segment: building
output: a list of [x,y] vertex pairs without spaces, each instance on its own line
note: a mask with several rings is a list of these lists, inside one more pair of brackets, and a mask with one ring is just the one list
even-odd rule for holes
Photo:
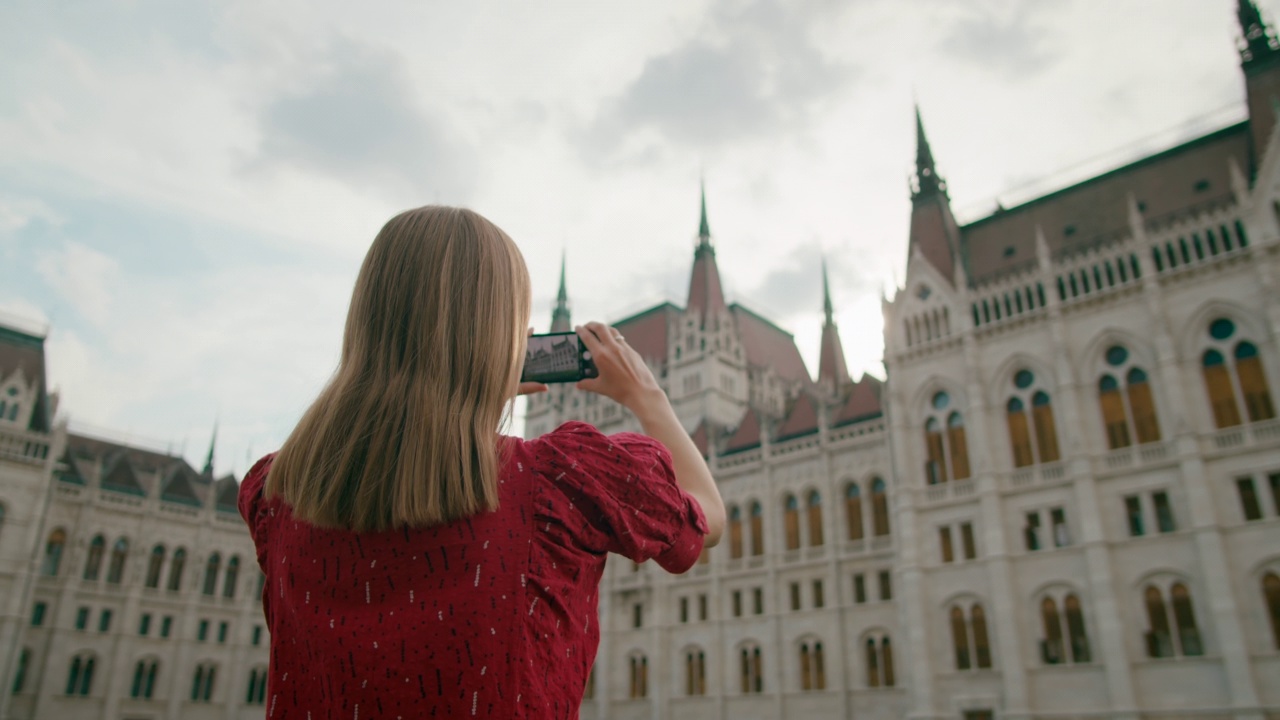
[[[818,378],[812,380],[789,334],[723,295],[704,203],[686,305],[663,304],[615,323],[656,373],[719,483],[731,516],[725,540],[684,577],[625,562],[610,562],[601,595],[602,643],[581,713],[588,718],[1115,718],[1280,718],[1280,428],[1274,393],[1280,378],[1280,45],[1250,0],[1238,0],[1248,119],[963,226],[957,222],[919,117],[906,280],[884,303],[887,383],[846,373],[828,290]],[[532,436],[574,417],[611,431],[638,428],[626,411],[602,398],[561,386],[530,401],[525,428]],[[568,326],[567,293],[561,292],[555,318]]]
[[260,602],[261,582],[252,543],[236,508],[237,481],[231,475],[214,480],[212,445],[203,473],[170,453],[71,433],[55,420],[56,399],[47,395],[42,334],[0,324],[0,604],[0,671],[7,680],[0,689],[0,717],[73,719],[262,718],[269,645]]

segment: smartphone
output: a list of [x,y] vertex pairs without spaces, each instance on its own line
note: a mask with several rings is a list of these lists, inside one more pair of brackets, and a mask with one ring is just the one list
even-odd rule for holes
[[599,376],[598,371],[580,337],[574,332],[529,335],[521,382],[566,383]]

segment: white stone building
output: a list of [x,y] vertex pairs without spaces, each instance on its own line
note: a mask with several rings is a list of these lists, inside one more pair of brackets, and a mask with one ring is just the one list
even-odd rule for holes
[[211,461],[202,474],[171,454],[69,433],[54,421],[57,402],[47,396],[42,335],[0,324],[0,678],[0,718],[116,719],[203,718],[262,718],[269,644],[260,602],[260,577],[251,541],[235,506],[237,481],[229,476],[213,481]]
[[[884,304],[887,382],[849,380],[828,303],[818,382],[811,381],[789,335],[722,295],[704,206],[686,308],[665,303],[615,324],[655,370],[688,429],[707,456],[731,513],[725,540],[684,577],[611,561],[601,594],[602,642],[582,716],[632,718],[1280,718],[1280,425],[1274,405],[1280,377],[1280,146],[1280,47],[1250,0],[1239,1],[1249,119],[964,226],[957,223],[920,122],[906,281]],[[573,417],[609,430],[636,429],[634,418],[609,401],[559,386],[528,404],[527,433],[536,436]],[[569,326],[564,277],[555,323]]]

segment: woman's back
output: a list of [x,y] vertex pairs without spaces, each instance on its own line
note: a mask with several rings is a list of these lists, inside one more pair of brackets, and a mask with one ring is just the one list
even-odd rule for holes
[[627,434],[608,437],[581,423],[571,423],[533,442],[506,438],[498,510],[435,527],[366,533],[316,528],[294,519],[282,501],[261,499],[262,482],[271,459],[260,461],[242,483],[241,510],[251,527],[267,577],[263,604],[274,640],[268,718],[575,717],[598,642],[597,592],[606,552],[617,552],[639,562],[654,557],[667,569],[682,573],[697,560],[706,526],[697,503],[676,486],[668,452],[651,438]]

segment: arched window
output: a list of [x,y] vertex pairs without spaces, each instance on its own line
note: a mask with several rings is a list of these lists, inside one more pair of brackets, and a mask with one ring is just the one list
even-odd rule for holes
[[[1274,419],[1275,412],[1264,370],[1255,344],[1247,339],[1240,339],[1235,322],[1223,316],[1209,322],[1207,343],[1211,346],[1202,354],[1202,371],[1216,427],[1223,428],[1239,425],[1243,420],[1238,399],[1242,399],[1249,422]],[[1228,356],[1234,359],[1234,377],[1227,360]]]
[[1190,595],[1186,586],[1181,583],[1174,583],[1170,591],[1175,622],[1178,630],[1179,643],[1183,654],[1189,656],[1198,656],[1203,655],[1203,647],[1197,625]]
[[981,605],[976,603],[971,606],[967,622],[962,606],[953,606],[950,612],[950,622],[956,658],[957,670],[967,670],[975,667],[981,669],[991,668],[992,664],[985,614]]
[[1034,459],[1031,444],[1029,425],[1027,415],[1023,401],[1016,397],[1008,400],[1006,417],[1009,430],[1014,463],[1014,467],[1024,467],[1034,464]]
[[799,655],[801,674],[801,691],[825,690],[825,670],[822,643],[817,641],[809,640],[800,644]]
[[88,696],[91,692],[96,660],[93,655],[77,655],[72,658],[69,670],[65,694],[71,696],[75,695],[82,696]]
[[967,449],[967,439],[962,415],[958,412],[952,412],[948,417],[948,443],[953,474],[953,479],[960,480],[970,477],[970,470]]
[[1160,440],[1160,430],[1154,406],[1153,396],[1146,372],[1139,368],[1131,368],[1127,374],[1128,390],[1128,400],[1133,415],[1136,438],[1139,444],[1154,442]]
[[736,504],[730,506],[728,513],[729,523],[729,547],[731,559],[737,559],[743,557],[743,544],[741,510]]
[[930,417],[925,423],[925,433],[927,457],[925,468],[926,480],[929,486],[947,481],[948,477],[948,470],[945,459],[945,451],[941,423],[935,418]]
[[93,581],[99,578],[101,567],[103,560],[106,546],[105,538],[100,534],[91,539],[86,559],[83,575],[83,579]]
[[1242,423],[1229,371],[1222,353],[1215,349],[1205,351],[1202,357],[1202,371],[1216,427],[1223,428],[1235,426]]
[[1131,443],[1123,398],[1120,392],[1118,383],[1112,375],[1103,375],[1099,382],[1099,400],[1107,436],[1109,449],[1128,447]]
[[229,560],[226,569],[223,590],[223,597],[228,598],[234,598],[235,594],[238,576],[240,561],[238,556],[232,556]]
[[950,620],[957,670],[966,670],[971,668],[971,661],[968,636],[968,631],[963,611],[959,606],[951,608]]
[[784,500],[784,521],[786,550],[797,550],[800,546],[800,535],[798,501],[794,495],[788,494]]
[[112,547],[111,556],[106,579],[108,583],[115,584],[121,583],[128,554],[128,541],[124,538],[118,538]]
[[1073,662],[1078,663],[1087,663],[1091,661],[1091,654],[1080,602],[1077,596],[1073,594],[1068,594],[1064,602],[1067,627]]
[[992,668],[992,663],[985,616],[982,606],[975,603],[971,609],[971,620],[973,632],[976,664],[978,668]]
[[1269,572],[1262,579],[1262,588],[1272,632],[1274,647],[1280,650],[1280,578],[1275,573]]
[[753,644],[747,644],[740,649],[741,671],[741,689],[743,694],[757,694],[763,692],[762,656],[760,648]]
[[41,571],[44,576],[56,576],[59,571],[60,563],[66,541],[66,533],[63,529],[59,528],[52,531],[48,537],[45,548]]
[[158,670],[158,663],[153,660],[138,660],[135,666],[135,670],[131,686],[130,697],[136,699],[152,699]]
[[859,485],[851,482],[846,489],[846,510],[849,540],[860,540],[864,538],[862,502]]
[[1146,640],[1148,656],[1153,658],[1172,657],[1174,652],[1166,607],[1161,591],[1156,586],[1148,586],[1145,591],[1145,603],[1149,624],[1149,629],[1146,635]]
[[[1099,380],[1099,396],[1110,449],[1129,447],[1134,437],[1139,444],[1158,441],[1160,437],[1160,430],[1151,387],[1146,371],[1134,365],[1128,349],[1121,345],[1114,345],[1107,350],[1103,358],[1110,369]],[[1122,397],[1118,376],[1125,379],[1125,392]]]
[[211,702],[217,667],[211,663],[202,663],[196,668],[193,680],[191,700],[195,702],[207,703]]
[[820,493],[815,490],[809,493],[807,515],[809,535],[809,546],[814,547],[823,545],[824,535],[821,500]]
[[205,596],[214,596],[221,563],[220,555],[215,552],[208,557],[202,591]]
[[180,591],[182,575],[185,565],[186,553],[184,548],[179,548],[175,550],[170,566],[167,590],[175,592]]
[[642,654],[633,654],[630,658],[629,698],[638,699],[647,697],[647,657]]
[[890,534],[889,514],[886,487],[884,481],[878,477],[873,480],[871,487],[871,494],[873,518],[873,531],[876,536],[885,536]]
[[686,695],[691,696],[702,696],[706,694],[706,681],[705,652],[700,648],[690,648],[686,653]]
[[1255,344],[1244,340],[1235,347],[1236,368],[1250,421],[1255,422],[1276,418],[1275,411],[1265,374]]
[[154,546],[149,558],[148,567],[145,582],[146,588],[158,588],[163,568],[166,551],[163,545],[158,544]]
[[1045,664],[1058,664],[1065,661],[1061,622],[1056,602],[1053,598],[1046,597],[1042,602],[1041,607],[1042,622],[1044,629],[1044,640],[1042,640],[1042,659]]
[[1007,418],[1015,467],[1023,467],[1038,463],[1054,462],[1060,459],[1054,418],[1049,394],[1044,390],[1033,371],[1023,368],[1013,375],[1013,395],[1006,404]]
[[886,636],[881,639],[881,650],[882,670],[885,687],[894,687],[896,683],[892,650],[890,639]]
[[752,556],[764,556],[763,509],[760,503],[757,501],[752,503],[750,508],[751,538],[751,552]]
[[267,681],[267,670],[264,668],[253,668],[250,672],[248,687],[246,695],[246,704],[262,706],[265,702],[265,692]]
[[874,638],[868,638],[866,645],[867,681],[868,687],[873,688],[880,687],[880,666],[878,649]]
[[1049,395],[1042,391],[1038,391],[1032,395],[1032,413],[1035,427],[1036,445],[1040,462],[1054,462],[1060,459],[1060,455],[1056,433],[1056,428]]

